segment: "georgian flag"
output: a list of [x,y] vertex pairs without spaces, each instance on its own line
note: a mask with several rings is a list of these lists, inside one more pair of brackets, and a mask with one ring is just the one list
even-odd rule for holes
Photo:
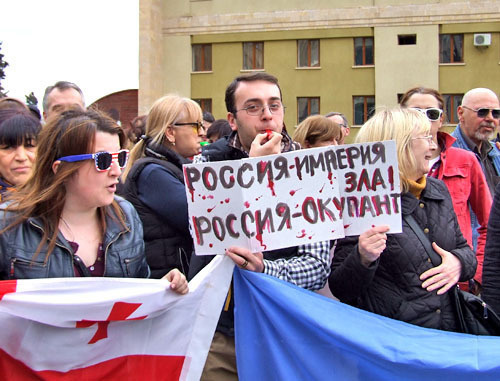
[[190,291],[188,295],[179,295],[168,289],[169,283],[163,280],[115,278],[61,278],[7,281],[0,281],[0,380],[149,380],[199,380],[215,329],[230,284],[234,263],[226,256],[218,256],[189,283]]

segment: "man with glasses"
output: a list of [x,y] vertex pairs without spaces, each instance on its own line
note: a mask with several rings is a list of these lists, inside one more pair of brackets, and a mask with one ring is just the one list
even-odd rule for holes
[[467,92],[462,99],[462,103],[457,109],[459,123],[451,135],[456,138],[454,146],[471,151],[475,154],[480,163],[486,178],[491,194],[494,195],[496,186],[500,181],[500,152],[496,146],[489,141],[497,131],[499,126],[500,110],[500,106],[498,97],[492,90],[485,88],[476,88]]
[[[250,157],[257,157],[300,149],[299,145],[293,141],[284,128],[284,109],[280,87],[276,78],[266,73],[259,72],[249,75],[243,75],[236,78],[226,89],[225,100],[228,113],[227,118],[233,131],[230,135],[204,148],[201,157],[201,161],[211,161],[234,160]],[[290,282],[307,289],[314,290],[322,289],[330,272],[329,253],[329,241],[321,242],[259,253],[253,253],[243,248],[233,247],[225,251],[238,267],[251,271],[262,272]],[[237,373],[235,357],[233,299],[230,291],[221,315],[201,380],[237,380]],[[205,256],[193,256],[190,265],[190,278],[212,259]]]
[[330,119],[337,123],[341,127],[342,133],[342,137],[340,141],[337,143],[340,145],[344,144],[345,137],[349,135],[350,131],[350,128],[347,119],[344,114],[343,114],[339,112],[329,112],[329,113],[325,115],[325,117]]

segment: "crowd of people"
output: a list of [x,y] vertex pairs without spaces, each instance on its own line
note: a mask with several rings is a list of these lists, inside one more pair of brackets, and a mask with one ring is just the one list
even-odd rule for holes
[[[175,95],[167,95],[154,102],[149,112],[134,119],[130,126],[121,126],[102,112],[86,108],[82,90],[74,83],[62,81],[46,88],[43,100],[43,117],[13,97],[0,99],[0,263],[0,280],[75,276],[165,278],[176,293],[187,294],[189,280],[211,261],[212,256],[194,256],[182,166],[187,163],[232,160],[276,154],[307,148],[342,145],[351,131],[346,116],[340,112],[310,116],[298,125],[292,139],[284,127],[284,105],[278,80],[270,74],[259,72],[236,77],[227,87],[225,95],[227,118],[216,120],[193,100]],[[498,97],[491,89],[478,88],[467,91],[457,111],[459,123],[451,135],[441,130],[446,118],[443,97],[436,89],[415,86],[402,96],[399,106],[379,109],[359,130],[355,143],[395,140],[401,188],[402,233],[389,234],[389,225],[374,226],[357,236],[255,253],[243,247],[229,247],[225,253],[241,269],[265,273],[309,290],[319,290],[326,286],[342,302],[385,316],[428,328],[459,331],[449,292],[456,286],[480,296],[500,314],[500,151],[493,139],[499,128],[500,108]],[[229,290],[201,379],[212,380],[237,380],[233,317],[234,301]],[[434,266],[416,229],[420,229],[432,244],[432,248],[441,258],[441,264]]]

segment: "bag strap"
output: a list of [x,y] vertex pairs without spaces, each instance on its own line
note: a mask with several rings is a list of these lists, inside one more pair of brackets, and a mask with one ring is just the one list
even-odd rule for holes
[[423,245],[425,250],[431,261],[434,266],[438,266],[441,264],[442,260],[438,254],[433,250],[430,241],[416,221],[411,214],[406,215],[406,213],[403,217],[404,221],[405,220],[416,235]]

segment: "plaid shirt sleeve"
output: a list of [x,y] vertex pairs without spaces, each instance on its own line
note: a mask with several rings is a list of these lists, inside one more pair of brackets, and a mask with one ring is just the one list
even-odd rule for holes
[[302,245],[298,246],[298,252],[296,256],[290,258],[278,259],[273,261],[264,259],[264,273],[292,283],[300,287],[311,290],[317,290],[323,288],[330,273],[330,257],[329,253],[330,247],[330,241],[322,241],[317,243]]

